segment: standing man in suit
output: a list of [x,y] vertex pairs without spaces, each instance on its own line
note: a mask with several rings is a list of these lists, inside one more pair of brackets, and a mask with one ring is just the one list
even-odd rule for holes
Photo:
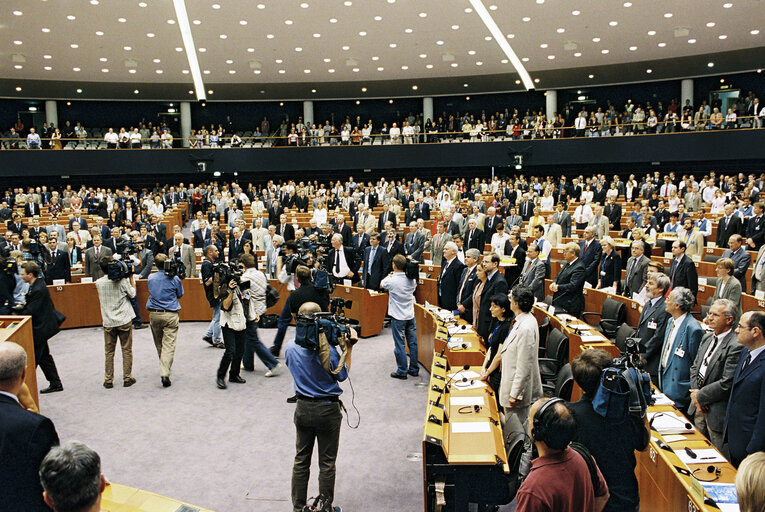
[[734,206],[731,202],[725,205],[724,210],[725,215],[718,221],[717,237],[716,241],[717,247],[726,248],[728,247],[728,241],[733,234],[741,234],[743,231],[741,216],[734,214]]
[[[539,301],[543,301],[545,293],[544,287],[546,271],[546,265],[544,261],[539,258],[539,249],[536,243],[532,243],[526,252],[526,258],[522,265],[518,280],[518,284],[526,287],[532,290],[535,298]],[[520,260],[517,260],[520,266]]]
[[[580,257],[580,246],[572,242],[564,245],[564,257],[566,263],[550,285],[550,289],[553,293],[553,303],[556,313],[563,312],[578,317],[584,309],[584,301],[583,290],[585,279],[585,266]],[[596,268],[600,258],[596,259]],[[597,269],[594,275],[597,279]]]
[[759,250],[754,263],[754,269],[752,279],[751,293],[753,294],[757,291],[765,291],[765,244]]
[[498,216],[496,214],[496,207],[489,207],[487,210],[487,215],[484,221],[484,231],[486,239],[491,240],[492,236],[497,230],[497,225],[503,220]]
[[473,313],[472,301],[474,288],[477,280],[476,272],[481,256],[480,252],[476,249],[470,249],[465,252],[464,259],[464,266],[457,292],[457,309],[461,318],[466,319],[472,323]]
[[561,225],[562,235],[564,237],[571,237],[571,215],[564,209],[564,205],[560,203],[556,206],[556,212],[554,215],[554,223]]
[[664,339],[667,323],[670,317],[665,308],[665,294],[671,280],[662,272],[653,272],[648,274],[645,288],[648,299],[642,308],[637,330],[637,336],[641,341],[643,367],[649,374],[653,383],[658,385],[658,374],[659,358]]
[[295,239],[295,233],[294,226],[287,221],[287,214],[282,213],[279,218],[279,224],[276,225],[276,234],[280,235],[284,238],[285,242]]
[[160,218],[156,215],[152,215],[151,220],[151,232],[155,239],[155,256],[157,252],[166,252],[165,242],[167,237],[167,227],[164,223],[160,222]]
[[395,228],[396,222],[396,217],[394,213],[390,209],[389,204],[383,204],[383,212],[379,215],[378,222],[378,233],[383,232],[386,222],[390,221]]
[[73,226],[75,222],[79,224],[80,229],[87,231],[88,227],[86,219],[82,217],[79,210],[77,210],[72,218],[69,219],[68,227],[69,231],[73,231]]
[[509,284],[509,288],[512,288],[518,280],[525,262],[526,256],[526,251],[520,246],[518,234],[512,232],[508,234],[508,239],[505,246],[504,255],[507,257],[515,260],[515,265],[508,267],[505,271],[505,277]]
[[421,262],[424,249],[424,242],[425,244],[424,236],[418,232],[416,220],[409,223],[409,228],[410,232],[406,235],[405,243],[404,245],[407,258],[412,261]]
[[379,290],[381,281],[388,271],[391,265],[389,256],[385,248],[380,245],[381,236],[377,233],[373,233],[369,238],[369,245],[365,250],[363,256],[362,281],[364,288],[374,290]]
[[49,349],[48,340],[60,331],[54,307],[44,280],[39,279],[40,271],[38,264],[32,261],[28,261],[21,265],[21,277],[23,281],[29,284],[29,290],[26,297],[26,305],[20,314],[32,316],[33,336],[36,365],[40,367],[49,383],[48,387],[40,391],[41,394],[63,391],[63,387],[56,366]]
[[746,243],[749,250],[759,250],[765,242],[765,214],[765,204],[758,202],[753,205],[753,215],[749,220],[746,229]]
[[523,221],[528,221],[532,217],[534,208],[534,202],[530,199],[528,194],[524,194],[521,202],[519,208],[519,215],[522,217]]
[[[203,219],[199,221],[199,228],[193,234],[193,238],[194,248],[204,249],[208,245],[211,243],[211,231],[207,224],[206,220]],[[260,219],[258,218],[256,221]]]
[[174,245],[168,249],[168,257],[173,260],[180,251],[180,259],[186,269],[186,278],[196,278],[196,257],[193,248],[184,242],[184,238],[182,233],[176,233],[174,236]]
[[334,278],[340,282],[344,279],[350,279],[354,283],[358,281],[359,277],[358,273],[359,265],[355,250],[350,247],[343,246],[343,236],[336,232],[332,237],[331,241],[332,247],[329,251],[326,260],[326,269]]
[[743,247],[744,240],[741,235],[736,234],[731,236],[728,242],[728,249],[723,253],[722,258],[729,258],[734,262],[734,266],[733,276],[737,278],[741,284],[742,290],[745,294],[747,289],[746,282],[746,274],[751,262],[751,256],[747,250]]
[[545,237],[548,242],[550,242],[552,248],[556,247],[560,245],[562,241],[562,227],[554,222],[554,215],[549,215],[546,220],[547,220],[547,224],[545,227]]
[[92,236],[93,246],[84,251],[84,262],[83,264],[85,276],[90,277],[95,281],[104,275],[104,274],[99,262],[101,258],[111,258],[112,254],[111,250],[102,246],[102,238],[98,233]]
[[440,307],[450,311],[457,310],[457,294],[459,290],[460,282],[465,266],[456,256],[457,250],[457,245],[450,241],[444,245],[443,254],[443,261],[441,265],[441,272],[439,276],[437,285],[438,291],[438,303]]
[[651,260],[645,256],[645,244],[642,240],[632,241],[631,248],[631,257],[627,260],[625,286],[623,295],[629,298],[633,297],[633,293],[638,293],[646,283],[648,264]]
[[342,214],[338,214],[335,219],[334,232],[340,234],[343,240],[343,245],[346,246],[350,245],[352,236],[352,230],[350,226],[345,223],[345,216]]
[[27,355],[22,347],[12,342],[0,343],[0,438],[4,440],[0,445],[0,481],[4,482],[0,488],[0,500],[13,510],[28,512],[51,512],[43,500],[43,491],[38,473],[42,460],[51,448],[58,444],[59,440],[54,426],[50,419],[25,409],[21,406],[17,397],[23,386],[26,374]]
[[736,331],[738,341],[743,347],[738,365],[734,374],[725,418],[723,440],[728,442],[732,464],[737,468],[746,455],[765,450],[765,377],[765,314],[761,311],[749,311],[742,316]]
[[743,346],[739,344],[733,328],[737,314],[737,305],[727,299],[719,299],[714,302],[709,311],[706,321],[713,331],[704,334],[695,359],[691,366],[690,391],[691,404],[688,411],[696,426],[703,435],[710,439],[715,447],[722,453],[724,420],[734,374],[737,368]]
[[58,234],[58,238],[60,241],[64,241],[66,237],[66,232],[64,226],[58,224],[58,216],[52,216],[50,224],[46,228],[49,235],[54,231]]
[[485,246],[485,240],[483,232],[477,226],[477,221],[471,218],[468,222],[468,229],[465,234],[465,241],[466,239],[465,247],[469,249],[474,248],[478,249],[482,254]]
[[229,248],[228,255],[229,261],[232,261],[239,258],[239,257],[243,252],[243,244],[245,239],[239,227],[234,227],[232,231],[232,235],[229,241]]
[[692,260],[697,256],[700,260],[704,255],[704,238],[702,234],[698,229],[694,227],[694,222],[689,216],[682,222],[682,228],[678,230],[677,235],[679,239],[686,243],[687,250],[687,254]]
[[621,226],[620,222],[622,214],[622,210],[621,205],[615,203],[615,199],[612,197],[607,198],[607,203],[604,209],[604,214],[608,220],[608,225],[609,230],[621,231]]
[[58,249],[58,239],[54,236],[48,240],[49,247],[50,261],[47,265],[45,278],[48,285],[52,285],[54,280],[62,279],[66,282],[71,282],[71,268],[68,251]]
[[501,294],[506,295],[508,291],[508,286],[506,281],[499,271],[500,257],[495,253],[490,253],[483,258],[482,264],[487,276],[481,296],[481,300],[479,306],[478,329],[478,333],[484,340],[488,340],[492,317],[490,311],[491,299],[494,295]]
[[434,265],[441,265],[443,260],[443,254],[446,244],[452,240],[452,236],[446,231],[448,226],[446,221],[437,222],[437,233],[432,237],[431,244],[431,259]]
[[677,408],[687,416],[690,403],[690,368],[696,357],[701,340],[704,332],[699,322],[691,316],[690,312],[695,303],[695,296],[687,287],[674,287],[665,303],[666,311],[673,317],[667,321],[664,341],[659,362],[659,387],[668,397],[674,401]]
[[693,294],[694,300],[698,292],[698,277],[696,267],[693,261],[685,254],[686,248],[685,242],[681,240],[675,240],[672,244],[672,252],[674,257],[670,266],[670,287],[673,289],[679,287],[689,288]]
[[584,240],[579,244],[580,250],[579,252],[581,261],[584,267],[585,274],[584,275],[585,281],[589,282],[594,288],[598,280],[598,266],[600,262],[602,254],[602,247],[599,241],[596,239],[595,228],[589,225],[584,232]]
[[603,207],[599,205],[595,205],[593,208],[593,217],[589,220],[588,227],[592,227],[595,231],[595,237],[598,241],[608,235],[609,225],[609,219],[603,215]]
[[507,214],[505,218],[505,226],[508,231],[512,229],[513,226],[521,227],[523,220],[521,216],[517,214],[517,210],[515,206],[510,206],[508,216]]

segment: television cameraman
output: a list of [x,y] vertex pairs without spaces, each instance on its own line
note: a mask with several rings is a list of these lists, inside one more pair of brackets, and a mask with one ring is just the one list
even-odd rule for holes
[[123,387],[129,387],[136,383],[136,379],[132,375],[132,323],[135,315],[131,302],[136,296],[136,292],[132,274],[128,277],[112,280],[109,275],[109,265],[113,260],[111,254],[100,256],[98,263],[103,274],[95,283],[99,298],[104,333],[105,353],[105,370],[103,386],[108,389],[113,388],[114,366],[114,355],[118,338],[122,349],[123,373]]
[[319,289],[314,286],[312,279],[312,270],[303,265],[298,265],[295,274],[301,287],[290,293],[282,311],[279,320],[278,329],[273,341],[273,345],[269,349],[273,356],[278,358],[287,329],[292,319],[292,315],[296,314],[301,306],[308,302],[318,303],[322,312],[329,312],[329,293],[328,289]]
[[[285,350],[285,361],[293,377],[297,401],[294,419],[296,430],[296,455],[294,461],[291,488],[293,512],[302,512],[306,504],[309,476],[314,443],[318,441],[319,493],[324,499],[324,511],[340,512],[340,507],[333,507],[336,462],[342,418],[340,396],[343,392],[338,383],[348,378],[353,341],[358,339],[357,333],[351,327],[349,330],[351,342],[347,346],[347,363],[341,371],[334,375],[325,370],[319,358],[318,352],[297,344],[294,339],[288,343]],[[305,302],[297,311],[299,315],[308,315],[322,311],[321,307],[316,302]],[[340,360],[340,355],[337,349],[329,348],[331,368],[336,368]],[[298,272],[302,269],[309,270],[305,267],[299,267]],[[318,340],[311,341],[318,344]]]
[[[416,377],[419,373],[418,352],[416,332],[416,322],[414,316],[414,293],[417,285],[417,281],[408,277],[406,273],[407,258],[398,253],[392,260],[393,272],[381,281],[380,287],[388,290],[389,296],[388,313],[391,317],[391,327],[395,345],[394,352],[398,369],[389,375],[394,378],[403,380],[407,379],[407,374]],[[409,349],[409,363],[407,367],[407,357],[405,349],[405,341]]]
[[173,361],[179,325],[179,312],[181,308],[178,299],[183,296],[184,292],[181,280],[178,276],[169,277],[165,272],[165,263],[168,257],[161,252],[154,258],[158,271],[149,276],[147,285],[150,296],[145,307],[150,313],[150,325],[154,342],[160,362],[160,376],[163,387],[171,387],[170,372]]
[[12,314],[12,309],[15,303],[14,297],[14,293],[16,286],[16,277],[15,279],[17,265],[10,255],[10,245],[3,245],[0,249],[0,315],[8,315]]
[[213,310],[213,317],[210,323],[207,331],[203,337],[204,341],[217,348],[224,348],[222,334],[220,324],[220,300],[214,297],[213,288],[213,267],[219,256],[219,250],[216,245],[210,244],[205,247],[205,256],[201,265],[201,277],[207,300],[210,306]]
[[245,313],[242,288],[249,288],[249,280],[246,286],[240,285],[239,279],[233,272],[226,279],[221,279],[218,297],[220,301],[220,320],[225,348],[217,373],[216,383],[219,389],[226,389],[225,374],[229,371],[229,382],[242,384],[247,381],[239,375],[246,337],[247,319]]

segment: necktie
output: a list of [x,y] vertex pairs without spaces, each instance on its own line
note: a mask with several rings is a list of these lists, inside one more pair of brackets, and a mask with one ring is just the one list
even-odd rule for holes
[[54,250],[52,258],[53,261],[55,262],[57,254],[57,252],[58,251]]
[[751,353],[749,353],[746,358],[742,368],[742,372],[744,371],[751,362],[752,356],[751,358]]
[[334,268],[335,274],[339,274],[340,268],[340,250],[336,250],[336,254]]
[[375,258],[376,254],[377,247],[372,247],[370,253],[370,255],[368,263],[367,274],[371,275],[371,268]]
[[524,265],[524,267],[522,272],[522,276],[524,279],[527,274],[531,264],[531,260],[527,259]]
[[673,319],[672,325],[663,348],[661,363],[661,368],[666,368],[671,350],[671,340],[672,334],[675,328],[675,323]]
[[633,259],[630,263],[627,273],[626,278],[628,284],[629,282],[629,281],[637,261],[638,260]]
[[702,364],[699,370],[698,383],[700,387],[704,380],[706,371],[708,369],[709,363],[720,341],[719,337],[715,335],[714,340],[710,348],[707,352],[702,362]]
[[96,248],[95,254],[96,258],[97,260],[100,254],[100,248]]
[[78,231],[77,233],[76,233],[76,234],[78,242],[78,244],[81,243],[81,238]]

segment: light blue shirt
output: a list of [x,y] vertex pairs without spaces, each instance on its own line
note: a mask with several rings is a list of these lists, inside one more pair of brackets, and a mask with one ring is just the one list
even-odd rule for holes
[[393,318],[397,320],[409,320],[414,318],[414,294],[417,284],[416,280],[407,278],[405,272],[396,272],[383,279],[381,283],[381,288],[388,290],[389,295],[388,314]]
[[[285,346],[285,362],[293,377],[294,387],[296,394],[316,398],[342,395],[338,381],[343,381],[348,377],[347,365],[335,376],[330,375],[322,366],[317,353],[296,344],[293,338]],[[330,348],[330,360],[332,368],[336,368],[340,360],[340,356],[336,348]]]
[[179,277],[175,276],[171,279],[166,278],[165,272],[161,270],[148,277],[147,285],[150,296],[145,307],[150,310],[173,311],[179,311],[181,307],[178,300],[184,293],[182,283]]

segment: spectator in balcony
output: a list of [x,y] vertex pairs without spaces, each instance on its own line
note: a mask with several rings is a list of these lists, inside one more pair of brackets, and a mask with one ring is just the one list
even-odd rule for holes
[[131,149],[141,149],[141,136],[138,128],[134,128],[129,134],[130,146]]
[[27,149],[41,149],[41,140],[39,134],[36,133],[34,127],[31,127],[27,136]]
[[129,147],[130,135],[126,131],[124,127],[121,127],[118,136],[118,145],[120,149],[126,149]]
[[699,109],[694,116],[694,126],[696,131],[701,131],[707,129],[708,118],[704,110],[703,104]]
[[163,149],[168,149],[173,147],[173,136],[168,128],[164,128],[163,132],[160,138]]
[[113,128],[110,127],[104,137],[104,141],[105,141],[107,145],[107,149],[116,149],[119,141],[118,135],[114,132]]
[[709,125],[711,130],[716,130],[721,128],[723,123],[723,116],[717,107],[715,107],[709,119]]
[[74,134],[77,139],[79,144],[85,144],[87,135],[88,135],[86,129],[78,121],[74,129]]
[[51,148],[55,150],[62,150],[62,145],[61,140],[62,136],[61,132],[59,128],[55,128],[51,136]]

